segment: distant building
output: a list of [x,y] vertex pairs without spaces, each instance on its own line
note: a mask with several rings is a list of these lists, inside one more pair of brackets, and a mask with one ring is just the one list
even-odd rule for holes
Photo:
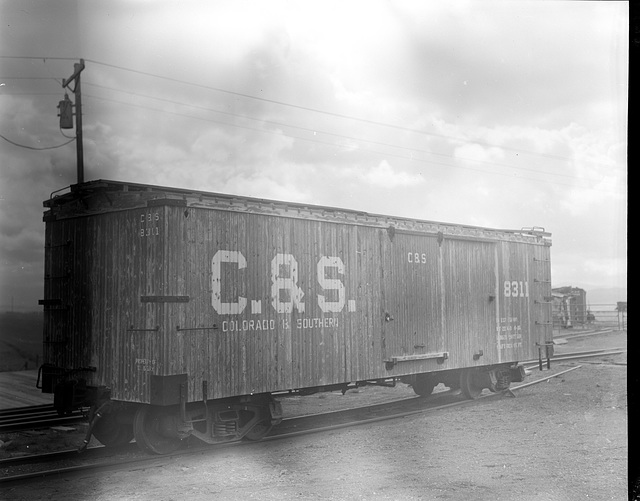
[[553,319],[554,327],[559,328],[571,328],[577,325],[583,325],[593,320],[593,315],[588,311],[586,297],[586,291],[575,287],[570,286],[566,287],[552,288],[553,302]]

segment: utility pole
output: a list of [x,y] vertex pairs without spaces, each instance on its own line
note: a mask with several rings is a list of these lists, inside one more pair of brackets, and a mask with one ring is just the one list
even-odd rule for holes
[[80,75],[85,67],[83,58],[80,62],[74,64],[74,73],[68,79],[63,80],[62,87],[64,88],[68,87],[73,80],[76,84],[72,90],[76,98],[75,106],[76,122],[76,137],[77,159],[77,184],[84,183],[83,143],[82,136],[82,116],[81,93],[81,82]]

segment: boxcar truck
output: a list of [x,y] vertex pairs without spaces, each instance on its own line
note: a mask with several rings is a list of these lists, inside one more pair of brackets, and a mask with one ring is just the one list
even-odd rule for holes
[[472,399],[485,389],[500,392],[525,376],[518,362],[552,355],[550,259],[550,235],[542,229],[500,230],[370,214],[356,211],[121,182],[100,180],[77,184],[45,202],[45,221],[44,360],[37,383],[44,393],[54,393],[54,404],[61,414],[80,407],[89,408],[90,432],[105,445],[121,444],[134,438],[141,447],[153,453],[170,453],[189,435],[210,443],[263,437],[281,418],[281,406],[273,394],[345,389],[364,384],[408,383],[420,395],[429,395],[438,382],[459,390]]

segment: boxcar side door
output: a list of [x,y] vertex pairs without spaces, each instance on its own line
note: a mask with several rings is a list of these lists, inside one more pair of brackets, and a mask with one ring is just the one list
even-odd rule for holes
[[399,232],[381,231],[382,281],[383,324],[382,333],[382,353],[385,360],[402,360],[408,362],[397,366],[400,372],[420,370],[416,363],[422,363],[433,355],[442,351],[443,342],[441,316],[441,285],[439,267],[439,244],[436,236]]
[[498,308],[496,264],[496,244],[488,241],[445,238],[443,242],[444,314],[445,349],[449,352],[451,366],[467,367],[498,362],[498,356],[496,343],[497,313]]

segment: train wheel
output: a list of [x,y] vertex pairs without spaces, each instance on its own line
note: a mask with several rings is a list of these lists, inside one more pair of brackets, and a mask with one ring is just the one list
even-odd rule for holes
[[472,399],[477,399],[481,395],[483,388],[477,384],[478,376],[478,371],[474,369],[470,368],[471,369],[462,369],[460,376],[460,388],[462,392],[467,398]]
[[243,436],[243,440],[252,441],[256,441],[260,440],[266,436],[272,428],[271,420],[264,420],[266,421],[259,422],[250,429],[248,433]]
[[181,444],[181,440],[177,436],[175,411],[161,407],[143,405],[138,408],[134,417],[133,430],[136,441],[142,449],[148,452],[156,454],[168,454],[178,449]]
[[108,447],[113,447],[128,444],[134,437],[133,428],[131,424],[124,424],[118,421],[116,413],[112,412],[107,412],[99,418],[98,417],[93,428],[92,433],[99,442]]
[[431,395],[437,383],[434,378],[428,375],[424,374],[417,374],[414,381],[412,387],[415,393],[420,396],[426,396]]

